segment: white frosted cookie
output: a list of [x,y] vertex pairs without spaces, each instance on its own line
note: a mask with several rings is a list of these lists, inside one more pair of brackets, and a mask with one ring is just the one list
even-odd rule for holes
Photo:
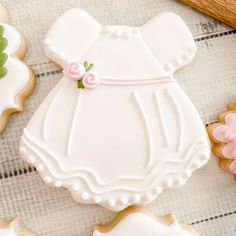
[[201,120],[198,113],[189,99],[173,77],[173,73],[179,68],[191,61],[195,54],[195,45],[191,34],[182,19],[173,13],[164,13],[154,18],[142,26],[136,27],[117,25],[104,27],[82,9],[72,9],[61,16],[51,27],[45,39],[45,49],[48,57],[61,66],[63,70],[64,76],[41,104],[25,129],[20,144],[20,151],[23,159],[35,166],[46,183],[58,187],[67,187],[75,200],[81,203],[96,203],[115,211],[121,210],[132,204],[144,204],[154,200],[161,193],[163,189],[184,184],[191,175],[193,170],[200,168],[207,162],[210,156],[210,148],[204,125]]
[[186,225],[180,225],[177,221],[172,215],[168,215],[161,217],[156,216],[144,209],[139,207],[130,207],[118,214],[118,215],[112,223],[108,225],[100,226],[102,225],[97,225],[92,235],[93,236],[129,236],[133,235],[138,236],[196,236],[200,235],[190,226]]
[[21,225],[19,221],[17,219],[13,220],[6,220],[0,219],[0,236],[36,236],[36,234],[30,230]]
[[34,77],[32,71],[20,60],[24,57],[26,50],[26,45],[24,40],[15,28],[10,25],[6,23],[8,19],[7,13],[0,4],[0,133],[4,130],[7,124],[9,117],[12,113],[22,111],[24,99],[29,96],[33,89],[34,85]]

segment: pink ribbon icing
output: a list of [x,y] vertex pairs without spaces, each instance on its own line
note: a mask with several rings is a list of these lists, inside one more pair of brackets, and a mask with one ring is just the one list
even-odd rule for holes
[[216,127],[213,133],[213,136],[219,141],[225,143],[225,144],[222,150],[222,153],[226,158],[233,159],[233,162],[231,163],[229,168],[231,172],[236,174],[236,113],[231,113],[225,116],[225,124],[220,125]]
[[69,64],[68,64],[66,68],[63,71],[64,75],[74,80],[82,80],[82,82],[85,88],[94,88],[98,85],[100,84],[102,85],[121,86],[142,85],[155,84],[171,82],[176,82],[176,80],[171,76],[162,76],[154,78],[148,79],[128,80],[108,79],[100,79],[99,75],[95,72],[88,69],[90,71],[86,71],[86,69],[84,65],[80,63],[73,62]]

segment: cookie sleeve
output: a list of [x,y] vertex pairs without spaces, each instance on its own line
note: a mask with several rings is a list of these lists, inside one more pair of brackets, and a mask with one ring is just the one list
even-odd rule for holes
[[158,61],[163,67],[167,72],[172,73],[183,66],[189,63],[193,59],[195,55],[196,49],[193,37],[187,26],[181,18],[175,14],[170,12],[166,12],[154,18],[142,26],[140,30],[143,38],[147,46]]
[[85,51],[93,44],[96,39],[102,28],[102,27],[94,18],[84,11],[80,9],[73,9],[68,11],[58,18],[54,23],[49,30],[44,42],[46,52],[49,58],[57,63],[62,66],[64,61],[78,61]]

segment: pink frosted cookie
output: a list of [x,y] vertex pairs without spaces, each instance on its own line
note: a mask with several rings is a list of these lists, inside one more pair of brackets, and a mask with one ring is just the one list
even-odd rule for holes
[[208,130],[209,136],[213,144],[212,148],[213,152],[216,156],[220,157],[220,165],[222,169],[231,173],[236,174],[236,101],[234,101],[230,103],[228,107],[228,111],[222,112],[218,114],[218,122],[208,126]]
[[21,225],[19,221],[17,219],[13,220],[6,220],[0,219],[0,235],[3,236],[36,236],[36,234],[30,230]]
[[24,57],[26,50],[26,43],[22,37],[14,27],[6,23],[8,21],[8,17],[6,12],[0,4],[0,133],[4,130],[8,122],[9,118],[12,113],[22,111],[23,109],[23,103],[26,97],[30,95],[33,90],[35,81],[33,74],[30,68],[23,63],[20,59]]
[[97,225],[94,230],[92,236],[134,236],[200,236],[191,226],[185,225],[180,225],[177,221],[172,215],[168,215],[161,217],[156,216],[152,214],[143,208],[139,207],[129,207],[117,215],[115,219],[111,224],[102,226],[101,225]]
[[63,77],[41,104],[25,129],[20,144],[20,151],[23,159],[35,166],[45,182],[51,186],[66,187],[71,192],[74,199],[81,203],[97,203],[116,212],[134,204],[141,205],[152,201],[166,188],[183,185],[191,175],[193,171],[205,165],[211,155],[207,134],[198,113],[189,99],[173,77],[174,72],[188,63],[193,59],[196,50],[193,38],[189,30],[181,18],[172,13],[164,13],[155,17],[140,27],[134,27],[119,25],[103,26],[83,10],[79,9],[72,9],[64,14],[51,26],[44,43],[47,56],[63,68]]

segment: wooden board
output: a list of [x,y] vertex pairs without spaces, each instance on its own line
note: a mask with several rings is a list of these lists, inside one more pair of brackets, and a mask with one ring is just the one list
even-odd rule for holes
[[179,0],[182,2],[200,11],[217,19],[229,25],[234,28],[236,28],[236,0],[187,0]]

